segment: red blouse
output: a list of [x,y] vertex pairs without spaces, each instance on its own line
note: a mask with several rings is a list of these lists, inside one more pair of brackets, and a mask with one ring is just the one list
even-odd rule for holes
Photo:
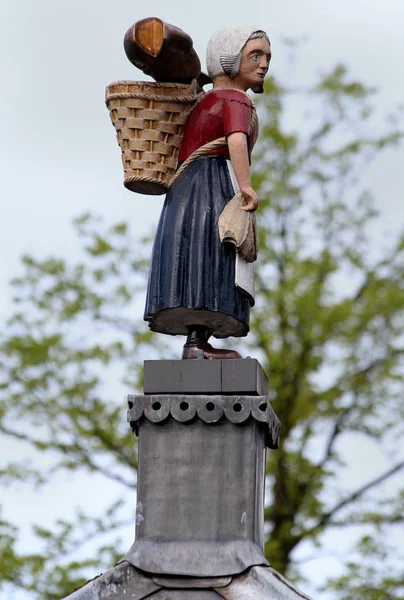
[[[241,91],[233,90],[212,90],[206,94],[204,98],[198,102],[189,115],[186,125],[179,155],[179,162],[183,161],[195,150],[207,143],[235,132],[244,132],[247,136],[249,158],[251,164],[251,153],[258,134],[256,126],[253,132],[250,131],[253,112],[253,104],[249,97]],[[209,155],[223,156],[229,159],[228,146],[209,152]]]

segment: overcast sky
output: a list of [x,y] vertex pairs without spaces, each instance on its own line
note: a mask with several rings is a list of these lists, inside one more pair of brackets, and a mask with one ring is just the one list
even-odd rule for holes
[[[7,304],[6,284],[18,266],[18,259],[23,251],[46,254],[73,252],[75,240],[70,224],[72,217],[87,210],[96,211],[110,219],[127,218],[140,230],[157,221],[163,197],[153,197],[149,201],[124,189],[119,151],[104,101],[105,85],[117,79],[142,79],[143,75],[127,60],[122,47],[123,34],[134,21],[147,16],[158,16],[184,29],[193,37],[195,47],[203,63],[207,41],[215,30],[228,24],[247,23],[265,29],[270,35],[273,46],[272,73],[281,78],[287,74],[287,53],[279,41],[285,37],[308,37],[301,51],[301,59],[292,74],[300,82],[312,81],[316,73],[331,68],[338,60],[346,63],[356,77],[381,89],[379,107],[388,110],[403,100],[404,4],[403,0],[341,0],[334,2],[323,0],[258,0],[254,2],[205,0],[201,2],[181,0],[154,0],[151,15],[146,2],[119,0],[113,3],[105,0],[2,0],[0,4],[0,59],[3,86],[0,98],[0,199],[0,267],[1,315]],[[396,214],[402,206],[403,172],[402,166],[404,154],[393,151],[368,175],[379,194],[380,205],[392,224],[396,221]]]
[[[216,29],[231,24],[250,24],[267,31],[272,41],[273,51],[272,72],[287,83],[310,83],[318,73],[329,69],[338,62],[346,63],[357,78],[380,89],[378,104],[381,112],[387,112],[404,99],[404,0],[282,0],[228,1],[154,0],[149,11],[148,3],[130,0],[0,0],[0,55],[2,86],[0,103],[0,318],[10,310],[7,282],[18,270],[19,257],[24,251],[39,255],[76,255],[78,248],[70,223],[74,216],[89,210],[113,219],[128,219],[141,236],[158,220],[163,197],[146,198],[124,190],[119,150],[104,102],[105,85],[120,79],[142,79],[143,75],[127,61],[122,44],[124,33],[135,21],[148,16],[158,16],[190,33],[203,64],[207,41]],[[366,183],[375,190],[378,206],[384,212],[379,233],[403,220],[404,151],[392,150],[374,164],[366,175]],[[289,70],[287,52],[280,42],[284,37],[307,38],[295,70]],[[44,499],[31,501],[27,520],[43,520]],[[69,503],[68,489],[75,495],[75,489],[62,483],[52,493],[59,494]],[[21,510],[17,496],[12,496],[16,513]],[[293,73],[294,81],[286,81],[286,73]],[[17,594],[11,600],[22,600],[26,596]]]

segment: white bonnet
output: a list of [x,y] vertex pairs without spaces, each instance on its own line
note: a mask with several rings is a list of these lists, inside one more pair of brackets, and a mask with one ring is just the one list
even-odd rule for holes
[[206,58],[206,63],[209,76],[213,78],[219,75],[229,74],[232,77],[237,74],[240,64],[240,59],[235,66],[235,58],[240,52],[250,37],[259,28],[254,28],[250,26],[234,26],[220,29],[210,39],[207,47]]

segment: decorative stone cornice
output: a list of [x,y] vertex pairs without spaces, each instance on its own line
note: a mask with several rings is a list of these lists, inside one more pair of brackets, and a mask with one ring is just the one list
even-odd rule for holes
[[225,419],[236,425],[241,424],[252,418],[266,427],[266,439],[268,447],[274,449],[278,447],[279,439],[280,423],[268,401],[265,396],[246,396],[200,395],[196,396],[179,394],[173,395],[151,394],[153,395],[128,395],[128,419],[134,432],[138,434],[138,423],[143,417],[153,423],[160,423],[170,418],[185,424],[197,418],[208,424],[213,424]]

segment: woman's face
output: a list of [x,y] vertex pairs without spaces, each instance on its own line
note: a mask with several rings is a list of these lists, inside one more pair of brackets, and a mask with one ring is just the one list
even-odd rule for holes
[[267,72],[269,68],[269,64],[271,59],[271,48],[267,38],[263,37],[261,38],[249,40],[243,48],[240,69],[237,75],[233,78],[233,82],[246,91],[250,89],[256,93],[262,93],[264,80]]

